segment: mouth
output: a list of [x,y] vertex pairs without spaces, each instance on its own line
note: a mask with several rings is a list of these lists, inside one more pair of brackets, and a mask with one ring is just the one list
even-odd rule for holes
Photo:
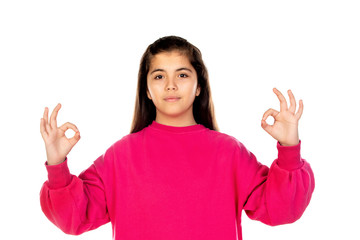
[[181,97],[168,97],[164,99],[165,101],[172,102],[178,101],[180,98]]

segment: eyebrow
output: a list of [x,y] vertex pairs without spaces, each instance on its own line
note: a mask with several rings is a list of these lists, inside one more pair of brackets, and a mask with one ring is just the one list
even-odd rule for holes
[[[175,71],[179,71],[186,70],[192,73],[192,71],[188,68],[183,67],[178,69]],[[160,71],[165,72],[165,70],[163,69],[157,69],[153,70],[150,74],[150,75],[154,73],[155,72]]]

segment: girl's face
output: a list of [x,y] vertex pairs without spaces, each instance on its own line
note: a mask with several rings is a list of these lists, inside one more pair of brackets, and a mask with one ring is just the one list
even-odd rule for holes
[[156,122],[166,125],[177,126],[187,126],[196,124],[193,115],[193,104],[195,97],[200,94],[200,87],[198,87],[197,74],[186,56],[177,51],[158,53],[152,58],[149,71],[147,75],[147,97],[152,100],[156,108]]

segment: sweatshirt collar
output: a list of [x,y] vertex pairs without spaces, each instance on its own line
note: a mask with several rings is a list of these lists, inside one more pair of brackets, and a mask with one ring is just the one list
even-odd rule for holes
[[180,127],[167,125],[161,124],[153,120],[153,122],[148,126],[152,129],[154,129],[167,132],[178,133],[185,133],[194,132],[206,129],[202,124],[198,124],[194,125]]

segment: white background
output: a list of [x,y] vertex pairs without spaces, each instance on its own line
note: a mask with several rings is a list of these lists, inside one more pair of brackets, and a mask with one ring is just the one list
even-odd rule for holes
[[62,105],[58,118],[58,125],[68,121],[77,125],[81,133],[81,139],[68,156],[71,172],[77,175],[86,168],[112,144],[129,132],[133,115],[138,69],[141,57],[147,46],[159,38],[168,35],[177,35],[185,38],[200,49],[209,72],[217,120],[221,131],[237,138],[268,167],[277,156],[276,141],[260,127],[262,114],[269,108],[279,109],[279,102],[271,88],[276,87],[284,94],[291,88],[297,100],[304,99],[304,112],[299,124],[299,131],[302,142],[302,155],[311,165],[315,174],[316,185],[312,200],[301,219],[292,224],[273,227],[251,220],[243,214],[243,239],[360,239],[358,216],[360,212],[359,161],[359,129],[360,31],[360,9],[358,1],[246,1],[154,1],[0,1],[0,97],[1,115],[0,220],[0,239],[111,239],[111,225],[107,224],[95,230],[79,236],[66,235],[49,221],[41,211],[39,199],[40,188],[47,177],[45,166],[46,157],[44,145],[40,132],[40,120],[46,105],[52,111],[59,101]]

